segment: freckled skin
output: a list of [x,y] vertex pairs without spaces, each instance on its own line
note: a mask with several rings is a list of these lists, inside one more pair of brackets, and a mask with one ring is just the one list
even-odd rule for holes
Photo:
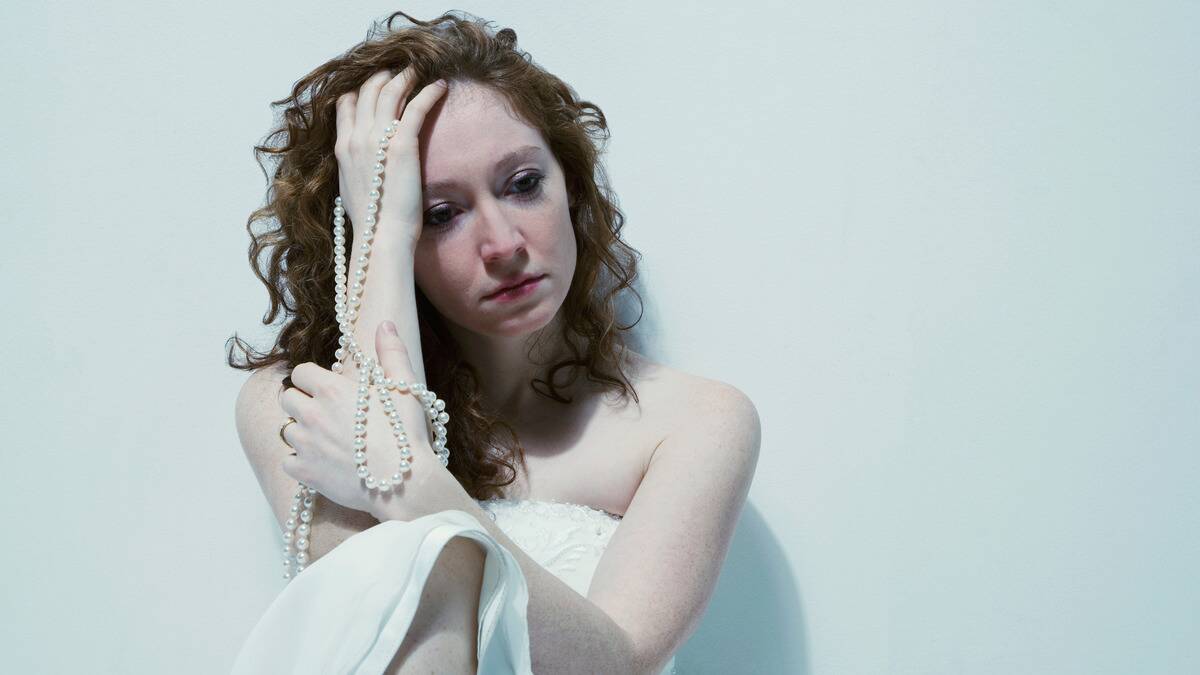
[[[559,499],[625,513],[652,454],[674,422],[675,401],[698,383],[628,349],[625,371],[641,401],[616,400],[584,377],[559,391],[574,402],[570,406],[538,395],[528,386],[531,379],[544,375],[544,364],[555,360],[540,352],[530,359],[527,339],[540,331],[549,335],[547,345],[559,340],[554,321],[567,295],[574,274],[577,249],[564,173],[540,133],[510,113],[501,94],[479,84],[453,80],[449,89],[427,115],[419,138],[423,188],[452,181],[453,189],[423,190],[425,221],[415,252],[414,271],[417,285],[443,317],[466,357],[482,374],[480,397],[518,433],[526,459],[504,496]],[[548,273],[532,295],[506,304],[480,300],[505,280],[522,273]],[[528,145],[539,146],[541,153],[501,170],[495,163],[509,151]],[[526,185],[521,178],[533,170],[544,176],[539,197],[525,202],[516,196]]]
[[[464,331],[494,338],[513,338],[527,335],[549,324],[567,295],[575,267],[576,243],[569,215],[569,203],[564,174],[540,133],[510,113],[500,93],[474,83],[454,80],[448,92],[428,114],[420,136],[422,184],[455,181],[456,187],[423,195],[426,218],[415,253],[415,277],[418,286],[456,333]],[[510,303],[487,302],[481,299],[513,275],[548,273],[532,296]],[[500,170],[494,165],[506,152],[528,145],[541,147],[541,153]],[[529,176],[544,175],[539,185]],[[525,201],[523,193],[538,195]]]

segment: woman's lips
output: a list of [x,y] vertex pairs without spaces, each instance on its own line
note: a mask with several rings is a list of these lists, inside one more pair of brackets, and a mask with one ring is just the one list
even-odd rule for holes
[[543,275],[527,281],[519,285],[486,297],[485,300],[490,300],[500,302],[506,302],[518,299],[526,296],[533,292],[539,285],[546,275]]

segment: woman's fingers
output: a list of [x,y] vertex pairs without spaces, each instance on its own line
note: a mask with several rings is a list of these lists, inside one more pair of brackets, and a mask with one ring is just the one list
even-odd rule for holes
[[297,441],[296,435],[298,434],[298,429],[296,429],[298,423],[288,424],[283,428],[282,436],[285,441],[291,448],[289,455],[297,455],[298,450],[297,449],[300,445]]
[[414,66],[409,66],[385,83],[381,90],[376,103],[374,114],[374,123],[372,130],[376,140],[383,135],[385,127],[394,119],[398,119],[403,108],[404,100],[411,88],[415,75],[415,70]]
[[338,97],[336,104],[336,126],[335,157],[342,158],[349,158],[350,140],[354,130],[355,115],[357,98],[357,92],[347,92]]
[[409,103],[400,119],[400,123],[397,133],[398,137],[408,139],[416,139],[429,111],[443,94],[448,90],[448,84],[443,79],[428,85]]
[[381,70],[365,80],[358,90],[357,107],[355,118],[355,128],[365,133],[369,132],[373,127],[377,101],[381,90],[384,85],[391,77],[390,70]]
[[[377,326],[375,340],[379,364],[383,368],[385,376],[394,380],[403,380],[409,385],[413,384],[416,377],[407,347],[397,333],[389,331],[382,322]],[[417,395],[410,391],[398,397],[397,405],[407,409],[408,413],[404,418],[405,431],[410,440],[432,445],[432,439],[423,404]]]
[[280,420],[282,431],[281,435],[284,440],[291,448],[291,454],[295,456],[304,445],[301,438],[305,432],[301,427],[310,415],[311,407],[314,403],[312,399],[296,389],[292,388],[284,391],[279,398],[281,407],[285,414],[298,421],[284,425],[285,420]]
[[402,379],[411,384],[415,379],[415,374],[406,345],[396,332],[387,330],[384,321],[377,325],[375,341],[379,365],[383,367],[385,376],[392,379]]
[[324,392],[328,392],[329,388],[343,381],[339,376],[313,362],[303,362],[295,366],[290,372],[292,384],[302,392],[311,397],[315,397]]
[[304,472],[305,464],[295,455],[287,455],[281,462],[281,467],[285,474],[297,481],[301,483],[308,484],[311,480]]
[[[290,388],[279,394],[279,400],[280,406],[286,415],[293,417],[299,421],[307,418],[314,402],[313,399],[302,392],[294,388]],[[284,420],[280,420],[281,425]]]

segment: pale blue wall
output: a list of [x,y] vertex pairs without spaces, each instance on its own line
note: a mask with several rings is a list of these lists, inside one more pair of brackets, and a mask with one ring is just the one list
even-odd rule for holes
[[[672,365],[739,385],[758,404],[764,431],[759,474],[709,614],[678,660],[681,673],[1111,674],[1200,672],[1199,536],[1200,151],[1199,6],[1193,2],[897,2],[674,4],[611,2],[589,5],[482,2],[464,8],[517,29],[521,45],[607,112],[614,133],[608,164],[628,218],[627,238],[644,253],[645,350]],[[246,270],[244,221],[265,187],[249,151],[271,122],[269,107],[304,72],[364,37],[370,21],[398,8],[428,18],[449,7],[435,3],[34,3],[0,9],[6,70],[3,273],[8,295],[3,412],[4,634],[5,672],[214,673],[227,669],[242,639],[280,587],[274,526],[237,442],[231,408],[242,375],[224,368],[222,346],[233,330],[255,338],[266,295]]]

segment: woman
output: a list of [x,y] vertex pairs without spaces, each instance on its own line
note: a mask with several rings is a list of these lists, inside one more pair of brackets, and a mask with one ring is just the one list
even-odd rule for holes
[[[618,238],[623,219],[605,184],[597,147],[608,135],[602,111],[517,50],[515,32],[452,13],[424,23],[397,11],[362,43],[301,79],[287,99],[281,146],[256,148],[280,157],[270,201],[249,220],[277,217],[280,228],[253,236],[250,261],[272,248],[266,273],[255,270],[272,295],[271,324],[282,304],[291,314],[273,350],[232,366],[254,371],[237,399],[238,435],[290,544],[305,538],[298,573],[256,626],[240,653],[234,672],[673,672],[674,654],[696,627],[710,597],[752,479],[759,446],[759,421],[753,404],[734,386],[670,369],[628,349],[615,304],[636,276],[636,253]],[[441,431],[429,432],[424,404],[415,396],[396,396],[395,419],[372,404],[359,432],[349,431],[362,393],[354,350],[392,378],[425,383],[445,401],[448,460],[443,464]],[[353,271],[362,262],[366,272],[353,320],[345,297],[329,302],[337,270]],[[329,265],[340,243],[329,223],[334,196],[340,196],[352,235],[350,261]],[[391,419],[403,420],[412,466],[388,484],[389,469],[406,451],[388,432]],[[367,437],[366,463],[380,478],[356,475],[355,437]],[[371,192],[377,158],[385,167],[378,193]],[[295,495],[298,484],[315,489],[319,496]],[[397,14],[415,25],[392,31]],[[299,510],[312,517],[295,530]]]

